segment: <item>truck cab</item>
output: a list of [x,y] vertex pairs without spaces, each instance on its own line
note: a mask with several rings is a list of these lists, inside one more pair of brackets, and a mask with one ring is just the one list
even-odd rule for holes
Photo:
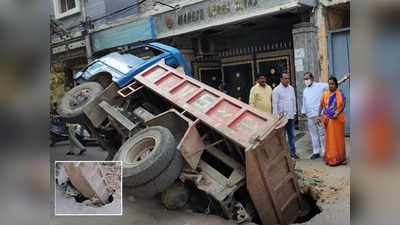
[[74,75],[74,79],[78,81],[78,83],[82,83],[86,81],[100,81],[103,87],[107,86],[111,81],[117,84],[117,86],[121,88],[132,82],[134,78],[134,76],[138,74],[163,59],[164,59],[166,64],[174,68],[181,68],[188,76],[192,76],[189,68],[179,50],[173,47],[155,42],[134,46],[123,52],[114,52],[95,60],[91,63],[83,70]]

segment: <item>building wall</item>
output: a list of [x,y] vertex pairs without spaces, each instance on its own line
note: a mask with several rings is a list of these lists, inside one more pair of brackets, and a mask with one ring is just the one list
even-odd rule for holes
[[[88,0],[87,10],[87,14],[91,20],[99,18],[116,11],[121,9],[125,7],[133,5],[137,3],[137,1],[127,0]],[[117,14],[105,18],[93,23],[94,26],[97,27],[106,24],[112,23],[112,22],[125,17],[138,15],[139,9],[141,7],[134,7]],[[67,29],[74,26],[79,25],[82,19],[81,16],[81,12],[76,14],[62,18],[58,19],[62,24],[64,28]],[[50,2],[50,15],[54,15],[54,5],[53,0],[49,0]],[[83,29],[78,27],[69,31],[73,32],[78,31]]]
[[328,26],[327,12],[325,7],[321,5],[319,5],[314,15],[314,23],[318,29],[317,33],[318,43],[318,51],[319,73],[320,71],[319,80],[321,82],[326,82],[328,81],[329,73],[329,64],[327,44],[327,33],[329,29]]
[[[252,46],[261,46],[267,43],[273,43],[287,41],[287,42],[291,41],[292,36],[290,27],[285,27],[278,29],[266,29],[262,30],[258,29],[256,30],[247,30],[239,32],[235,32],[234,34],[228,35],[223,35],[224,39],[220,38],[216,41],[215,45],[217,51],[221,51],[234,48],[242,48]],[[228,41],[224,38],[229,38],[229,41]]]
[[[124,0],[104,0],[105,10],[106,14],[109,14],[121,9],[125,8],[129,6],[137,4],[140,1]],[[128,9],[123,11],[123,12],[107,17],[106,22],[111,22],[115,20],[123,18],[128,16],[135,15],[137,14],[139,10],[139,6],[135,6],[133,7]]]

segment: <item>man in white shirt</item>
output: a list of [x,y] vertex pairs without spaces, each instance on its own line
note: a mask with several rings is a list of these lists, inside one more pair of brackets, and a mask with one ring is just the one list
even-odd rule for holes
[[[323,92],[329,88],[327,83],[318,82],[314,82],[314,78],[312,72],[308,72],[304,74],[304,82],[306,87],[303,92],[303,103],[301,113],[306,115],[308,120],[308,127],[310,135],[312,140],[313,150],[313,154],[310,159],[315,159],[320,157],[320,151],[323,157],[325,151],[325,129],[322,123],[317,122],[318,112]],[[349,79],[350,75],[347,75],[337,83],[340,84],[345,80]]]
[[273,90],[272,95],[272,102],[273,114],[281,115],[288,118],[288,122],[284,128],[287,134],[288,138],[289,148],[291,157],[296,159],[300,158],[296,154],[295,146],[294,125],[294,117],[296,113],[296,101],[294,89],[289,83],[290,79],[289,80],[289,75],[287,72],[283,72],[280,77],[280,84]]

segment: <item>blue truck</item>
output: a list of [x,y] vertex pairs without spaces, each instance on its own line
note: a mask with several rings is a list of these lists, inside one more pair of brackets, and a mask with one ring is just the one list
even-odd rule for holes
[[122,52],[113,52],[93,61],[81,71],[73,76],[79,85],[67,92],[57,105],[58,113],[69,122],[82,122],[84,115],[83,109],[88,105],[107,87],[112,83],[116,84],[118,88],[122,88],[132,82],[135,76],[146,69],[150,67],[161,60],[165,60],[166,65],[179,69],[185,72],[188,76],[192,76],[189,68],[179,50],[173,47],[155,42],[130,47]]
[[121,88],[130,83],[134,78],[134,76],[164,58],[166,64],[175,68],[182,67],[187,75],[191,76],[190,70],[179,50],[173,47],[155,42],[138,45],[128,49],[125,53],[114,52],[95,60],[91,63],[83,70],[74,75],[74,79],[79,81],[80,84],[82,81],[99,80],[98,76],[102,77],[106,76],[107,80],[115,82]]

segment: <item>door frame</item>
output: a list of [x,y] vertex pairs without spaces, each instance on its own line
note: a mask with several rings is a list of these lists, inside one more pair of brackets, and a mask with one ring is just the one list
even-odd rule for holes
[[219,61],[203,61],[199,62],[192,62],[192,66],[193,70],[192,72],[195,79],[200,80],[201,78],[200,72],[203,68],[207,69],[208,68],[212,68],[216,67],[217,69],[221,67],[221,65]]
[[231,63],[221,64],[222,76],[223,81],[225,82],[225,76],[224,71],[225,73],[224,68],[226,66],[231,66],[247,64],[251,64],[251,68],[252,72],[251,76],[252,80],[251,86],[253,86],[255,81],[254,64],[254,62],[252,61],[243,61],[239,62]]
[[276,51],[266,52],[256,53],[256,60],[257,72],[259,72],[259,62],[270,61],[276,60],[277,59],[281,59],[286,57],[289,71],[291,80],[291,84],[295,90],[296,88],[296,75],[294,72],[294,60],[293,49],[286,49],[282,50],[278,50]]
[[[334,63],[333,50],[334,50],[333,43],[333,35],[338,33],[349,32],[349,39],[352,37],[350,35],[351,29],[349,26],[348,28],[344,28],[335,30],[331,30],[327,32],[328,38],[328,44],[327,42],[328,47],[328,51],[329,69],[329,74],[332,75],[343,75],[341,74],[335,74],[334,67],[333,68]],[[350,63],[351,57],[351,49],[350,43],[351,45],[351,40],[348,40],[349,45],[347,46],[348,50],[348,68],[350,73],[351,71],[351,61]],[[351,136],[351,122],[348,120],[346,120],[345,129],[345,135],[347,136]],[[346,106],[346,108],[351,106],[349,105],[347,101]],[[350,111],[347,112],[349,112],[348,116],[351,117],[351,115]],[[350,81],[346,81],[349,82],[349,90],[350,88]],[[350,102],[350,98],[348,96],[348,98]],[[350,95],[350,91],[348,94]]]
[[[257,59],[256,62],[257,73],[258,72],[260,71],[260,63],[263,62],[275,61],[278,60],[285,59],[287,63],[288,67],[291,67],[290,66],[290,65],[289,61],[290,63],[289,56],[285,55],[287,56],[268,57],[270,58]],[[291,82],[293,76],[289,76],[291,77]],[[290,72],[290,68],[289,69],[289,73],[291,74]]]

